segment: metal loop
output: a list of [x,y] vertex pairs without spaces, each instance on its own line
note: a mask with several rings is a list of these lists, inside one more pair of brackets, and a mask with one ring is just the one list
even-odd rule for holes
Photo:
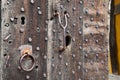
[[64,29],[66,29],[68,24],[67,19],[67,14],[65,14],[65,26],[62,24],[60,15],[61,14],[57,13],[58,14],[59,22],[60,26]]
[[[19,61],[21,69],[25,71],[29,71],[33,70],[33,69],[35,65],[35,60],[33,56],[29,54],[25,53],[27,54],[25,54],[22,56],[21,56]],[[22,64],[24,59],[27,59],[25,58],[30,58],[32,61],[32,66],[29,68],[28,69],[24,68]]]

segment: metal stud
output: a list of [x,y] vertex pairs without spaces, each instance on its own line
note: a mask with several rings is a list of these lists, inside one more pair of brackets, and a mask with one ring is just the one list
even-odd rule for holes
[[78,80],[82,80],[80,77]]
[[45,24],[48,24],[49,22],[49,20],[47,20],[46,19]]
[[98,55],[100,54],[96,54],[96,57],[100,56]]
[[37,26],[37,32],[40,32],[40,28],[41,27]]
[[75,42],[75,38],[72,38],[73,42]]
[[72,74],[75,74],[75,71],[73,69]]
[[100,40],[95,40],[96,43],[100,42],[98,41]]
[[27,80],[31,78],[30,77],[29,75],[26,75],[26,78]]
[[95,28],[98,29],[99,27],[99,25],[96,25]]
[[104,33],[99,34],[102,36],[104,36]]
[[78,3],[83,4],[83,1],[81,0],[80,1],[80,2]]
[[88,56],[88,54],[85,54],[86,59]]
[[93,65],[93,61],[91,59],[90,64]]
[[92,32],[90,34],[92,37],[94,33]]
[[40,49],[40,47],[36,47],[36,50],[39,51]]
[[102,22],[105,22],[105,19],[101,19]]
[[13,41],[14,40],[8,40],[9,45],[12,45]]
[[92,1],[91,6],[95,7],[93,6],[95,5],[94,2],[93,3]]
[[21,12],[24,12],[25,10],[23,6],[21,9]]
[[96,16],[99,16],[100,14],[98,10],[96,13]]
[[5,26],[8,27],[9,27],[9,23],[6,23]]
[[80,36],[82,33],[82,31],[79,31]]
[[77,24],[73,23],[73,27],[77,26],[75,25]]
[[94,19],[91,15],[90,21],[93,21]]
[[88,9],[86,7],[85,12],[86,16],[88,13]]
[[47,56],[45,54],[44,59],[47,59]]
[[21,70],[21,68],[22,67],[18,66],[18,69]]
[[20,28],[20,33],[23,33],[24,32],[24,28]]
[[105,61],[101,60],[101,64],[104,64],[104,62]]
[[53,33],[57,32],[55,31],[57,30],[53,29]]
[[67,33],[70,33],[69,29],[68,31],[67,29]]
[[34,0],[30,0],[30,3],[33,4],[34,4]]
[[88,23],[85,23],[85,27],[88,28]]
[[63,5],[60,5],[60,8],[63,9]]
[[59,55],[59,58],[62,59],[62,55]]
[[48,37],[45,37],[45,41],[49,40],[48,39]]
[[74,54],[72,54],[72,57],[75,58],[77,56]]
[[93,76],[92,78],[91,76],[90,80],[94,80]]
[[85,42],[88,42],[88,39],[85,39]]
[[30,36],[28,39],[29,42],[32,42],[32,38]]
[[86,74],[88,71],[88,69],[85,69]]
[[45,74],[44,72],[43,77],[46,78],[47,76],[46,72]]
[[80,62],[77,63],[80,65],[82,65],[82,63]]
[[59,72],[57,73],[60,75],[63,73]]
[[68,66],[68,63],[66,61],[65,65]]
[[13,22],[14,20],[14,18],[10,18],[10,21]]
[[79,49],[82,50],[82,46],[80,46]]
[[74,8],[71,10],[75,11],[76,9],[76,7],[72,7]]
[[11,2],[7,1],[7,5],[11,4],[9,3]]
[[81,16],[79,16],[79,18],[81,21],[83,17]]
[[40,7],[37,7],[38,10],[40,10]]
[[78,70],[82,69],[80,68],[82,67],[78,66]]
[[42,11],[38,10],[38,14],[41,15],[42,13]]
[[55,67],[55,64],[52,64],[52,67]]
[[67,0],[67,2],[70,2],[70,0]]

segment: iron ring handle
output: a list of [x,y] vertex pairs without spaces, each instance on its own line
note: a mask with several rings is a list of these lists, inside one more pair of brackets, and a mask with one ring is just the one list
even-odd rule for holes
[[[24,54],[24,55],[20,57],[19,61],[21,69],[25,71],[29,71],[33,70],[33,69],[35,65],[35,60],[33,56],[29,54]],[[32,65],[29,69],[25,69],[22,65],[23,59],[27,58],[25,57],[30,57],[30,58],[32,61]]]

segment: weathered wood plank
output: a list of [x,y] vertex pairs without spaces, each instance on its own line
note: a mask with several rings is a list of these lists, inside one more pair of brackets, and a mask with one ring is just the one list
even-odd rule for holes
[[[82,38],[83,40],[82,31],[82,25],[83,21],[81,17],[83,16],[83,4],[80,3],[79,0],[58,0],[54,1],[54,0],[52,1],[53,7],[53,14],[56,10],[59,13],[62,21],[63,26],[64,25],[66,24],[64,16],[65,16],[65,13],[69,15],[67,18],[68,24],[66,31],[65,30],[66,35],[65,37],[63,32],[64,31],[61,27],[58,16],[55,16],[53,20],[53,28],[52,26],[53,35],[52,33],[53,38],[53,42],[52,57],[52,61],[51,65],[52,67],[50,80],[83,80],[83,74],[82,70],[83,64],[83,60],[82,45],[83,47]],[[70,44],[64,48],[66,49],[60,52],[59,50],[62,46],[64,49],[63,43],[64,45],[64,40],[62,39],[67,36],[68,36],[70,37]],[[69,40],[67,40],[65,41],[69,43]]]
[[109,50],[108,47],[109,49],[109,20],[107,19],[109,19],[108,15],[109,17],[108,11],[109,13],[109,0],[84,0],[84,16],[83,25],[84,41],[83,45],[84,45],[83,51],[84,57],[84,66],[83,64],[84,70],[84,80],[108,80],[108,58],[107,58]]
[[[47,68],[46,64],[47,62],[46,58],[47,54],[47,30],[46,32],[47,26],[45,22],[47,19],[47,7],[44,6],[47,5],[47,0],[13,0],[7,1],[9,0],[3,0],[2,3],[2,36],[1,41],[2,43],[1,48],[2,46],[1,54],[2,58],[1,58],[3,62],[2,63],[2,71],[4,75],[3,75],[1,80],[23,80],[27,79],[34,80],[46,80],[47,72]],[[31,45],[32,47],[32,56],[34,57],[35,61],[35,65],[32,71],[25,71],[20,68],[19,58],[22,56],[18,48],[23,45]],[[4,40],[6,36],[7,36],[10,35],[8,38],[9,39]],[[26,67],[31,65],[27,63]]]

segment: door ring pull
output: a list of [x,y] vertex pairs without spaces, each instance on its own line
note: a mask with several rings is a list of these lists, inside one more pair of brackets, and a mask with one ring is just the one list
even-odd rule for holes
[[[19,60],[20,65],[21,69],[25,71],[29,71],[33,70],[33,69],[35,65],[35,61],[34,57],[30,54],[26,53],[27,54],[22,55]],[[31,62],[32,60],[32,63],[30,67],[28,68],[24,67],[25,65],[24,66],[24,61],[28,59],[28,57]],[[27,65],[28,65],[28,64],[27,63]]]

